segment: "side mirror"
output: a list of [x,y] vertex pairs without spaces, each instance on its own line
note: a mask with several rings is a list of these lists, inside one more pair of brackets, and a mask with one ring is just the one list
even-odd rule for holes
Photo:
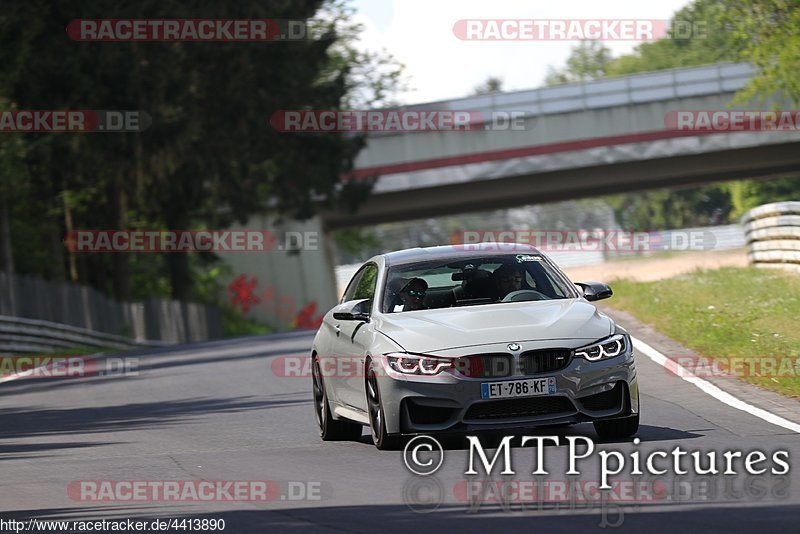
[[574,284],[580,288],[581,288],[583,296],[587,301],[595,301],[605,299],[611,297],[613,293],[612,289],[606,284],[598,282],[591,282],[581,283],[579,282]]
[[354,300],[342,303],[334,308],[333,313],[334,319],[348,321],[364,321],[368,322],[370,319],[369,308],[371,303],[371,299],[361,299],[359,300]]

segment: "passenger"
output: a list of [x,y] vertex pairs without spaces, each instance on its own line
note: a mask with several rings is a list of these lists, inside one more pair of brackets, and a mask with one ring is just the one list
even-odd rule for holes
[[502,265],[493,272],[492,276],[495,282],[496,290],[496,300],[501,300],[510,293],[516,291],[523,289],[523,278],[524,276],[522,268],[514,265]]

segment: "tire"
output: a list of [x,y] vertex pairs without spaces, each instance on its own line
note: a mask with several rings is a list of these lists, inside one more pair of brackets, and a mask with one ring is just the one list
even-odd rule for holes
[[343,420],[335,420],[332,416],[318,360],[316,356],[312,356],[312,391],[316,418],[320,436],[323,441],[356,441],[361,437],[363,428],[361,424]]
[[638,414],[624,418],[618,419],[613,419],[593,422],[594,429],[601,439],[618,439],[631,437],[638,432],[640,415]]
[[398,435],[389,434],[386,429],[385,414],[382,403],[376,374],[370,361],[368,360],[365,386],[372,439],[377,449],[382,450],[398,450],[401,446],[403,442],[402,437]]

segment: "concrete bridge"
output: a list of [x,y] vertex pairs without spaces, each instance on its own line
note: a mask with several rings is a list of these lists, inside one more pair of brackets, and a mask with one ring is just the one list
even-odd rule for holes
[[[539,89],[450,100],[412,107],[418,110],[466,110],[490,116],[494,113],[524,113],[523,129],[485,130],[462,132],[410,132],[370,134],[367,147],[358,156],[355,179],[372,175],[381,176],[367,205],[356,214],[324,213],[324,225],[329,229],[523,205],[658,187],[684,185],[748,177],[766,177],[800,169],[800,132],[769,131],[707,132],[667,128],[664,116],[678,110],[728,110],[733,94],[744,86],[753,73],[749,65],[728,63],[701,67],[670,70]],[[743,109],[769,109],[774,103],[746,105]]]
[[[283,330],[298,326],[295,316],[305,310],[305,319],[315,319],[337,301],[330,241],[325,233],[342,228],[501,208],[658,187],[695,184],[740,178],[770,177],[800,170],[800,133],[793,131],[711,131],[677,130],[664,123],[669,113],[679,110],[727,110],[734,95],[753,75],[748,64],[727,63],[657,72],[531,90],[465,98],[414,106],[413,110],[465,110],[485,116],[521,114],[520,128],[452,132],[430,131],[370,134],[366,148],[359,155],[353,179],[379,175],[373,194],[358,213],[323,212],[316,220],[290,225],[293,232],[319,232],[318,248],[294,256],[282,251],[259,254],[229,253],[225,258],[236,276],[243,275],[259,299],[246,314]],[[273,229],[272,218],[263,214],[242,227],[249,229]],[[770,102],[742,107],[751,110],[780,107],[780,103]]]

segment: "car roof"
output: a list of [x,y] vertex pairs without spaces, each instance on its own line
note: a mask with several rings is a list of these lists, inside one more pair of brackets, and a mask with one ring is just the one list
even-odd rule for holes
[[432,261],[446,261],[462,259],[466,260],[473,256],[514,256],[521,253],[542,254],[539,250],[531,245],[514,243],[481,242],[473,244],[437,246],[421,248],[419,247],[390,252],[382,255],[388,265],[400,265],[419,262]]

